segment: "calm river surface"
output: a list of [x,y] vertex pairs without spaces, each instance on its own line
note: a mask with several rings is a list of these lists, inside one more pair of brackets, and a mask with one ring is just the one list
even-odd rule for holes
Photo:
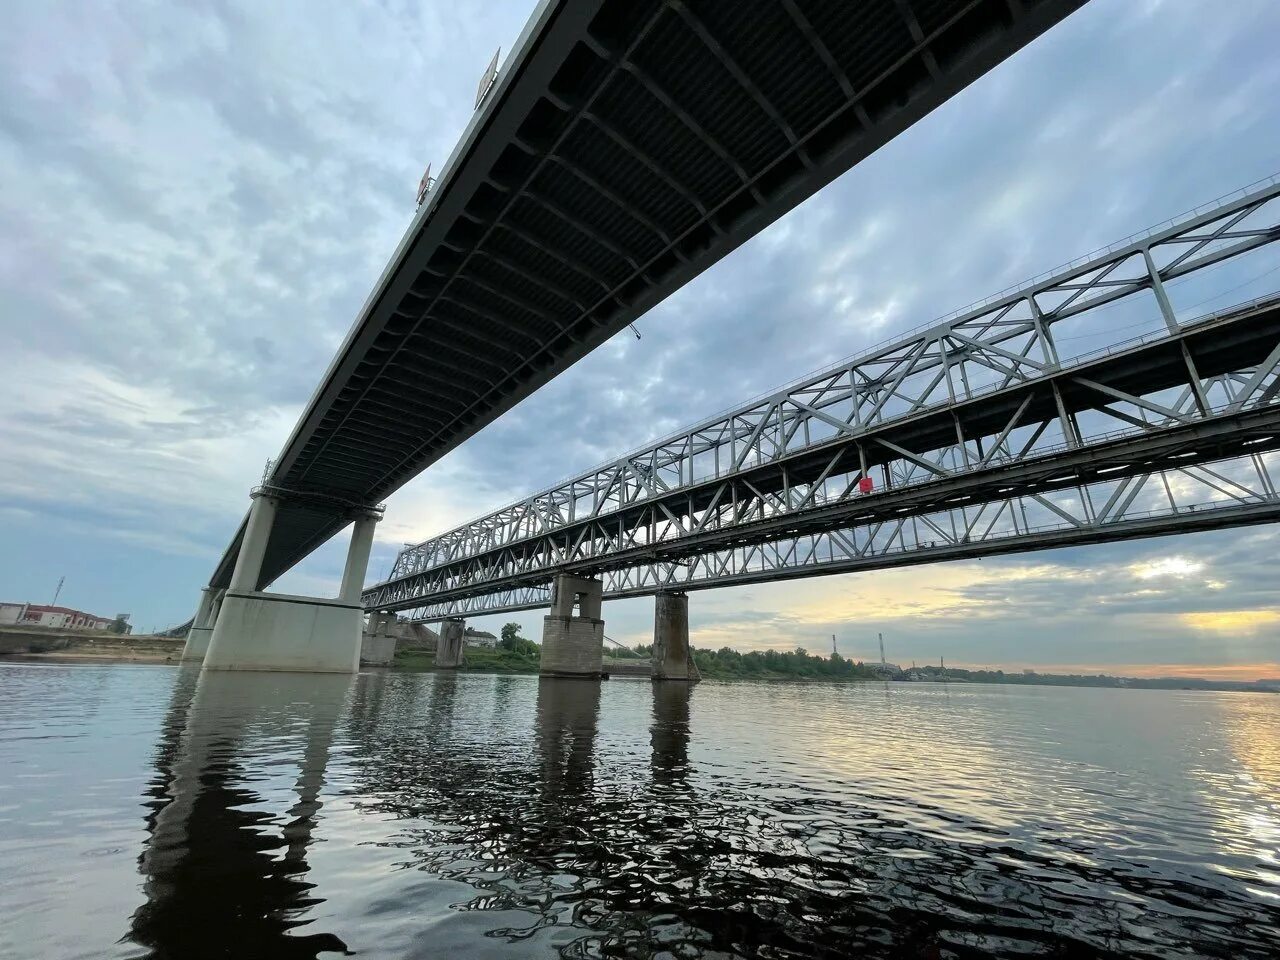
[[168,667],[0,664],[0,956],[17,958],[384,957],[1280,957],[1280,697],[1245,694],[910,684],[718,684],[652,686],[648,681],[542,681],[528,677],[368,673],[352,678],[266,674],[208,675]]

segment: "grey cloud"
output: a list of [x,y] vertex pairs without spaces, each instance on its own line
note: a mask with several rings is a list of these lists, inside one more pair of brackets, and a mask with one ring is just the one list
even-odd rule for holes
[[[172,464],[184,440],[216,445],[266,429],[277,414],[304,402],[412,215],[412,190],[425,163],[442,163],[468,118],[475,75],[497,44],[508,50],[532,2],[481,5],[205,3],[184,7],[32,5],[15,12],[0,44],[0,174],[21,189],[0,198],[0,326],[23,357],[81,361],[123,383],[149,388],[134,403],[172,403],[177,408],[122,415],[107,400],[85,393],[82,409],[6,411],[0,443],[40,430],[85,491],[113,500],[85,522],[107,530],[130,499],[147,497],[148,476],[122,493],[121,465],[85,441],[97,439],[193,485],[218,464]],[[1228,11],[1165,3],[1156,15],[1122,0],[1098,0],[642,319],[643,341],[624,334],[472,439],[456,456],[455,482],[501,503],[592,465],[1258,176],[1280,155],[1280,79],[1268,53],[1280,14],[1263,0],[1243,0]],[[1054,553],[1051,561],[1065,571],[1121,566],[1160,550],[1196,554],[1229,586],[1203,602],[1261,605],[1270,594],[1253,558],[1276,544],[1270,532]],[[741,621],[780,644],[807,627],[769,611],[781,590],[755,588],[697,602],[707,624]],[[220,502],[158,511],[151,535],[171,529],[204,545],[210,567],[244,500],[237,489]],[[1026,610],[1067,615],[1090,594],[1075,584],[1025,583],[1014,600]],[[184,617],[198,573],[159,573],[169,619]],[[1112,601],[1118,617],[1178,608],[1175,590],[1158,597]],[[610,605],[619,627],[641,636],[652,614],[640,602]],[[932,630],[974,637],[974,625],[902,625],[894,630],[927,650]],[[1028,627],[1020,618],[1011,627],[982,623],[994,651],[1016,649]],[[956,602],[1002,603],[1002,587],[994,580],[954,594]],[[341,549],[330,547],[307,564],[306,576],[336,576]],[[53,519],[58,507],[24,500],[19,507]],[[13,553],[36,542],[38,527],[23,527]],[[26,491],[40,479],[11,468]],[[1026,557],[984,564],[993,574]],[[12,556],[0,573],[25,575]],[[143,525],[132,541],[145,556]],[[379,544],[374,569],[391,555]]]

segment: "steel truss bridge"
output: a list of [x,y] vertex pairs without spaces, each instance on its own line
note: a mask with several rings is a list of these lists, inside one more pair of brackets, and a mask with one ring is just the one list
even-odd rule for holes
[[974,307],[411,548],[399,554],[390,580],[364,591],[368,609],[406,611],[413,620],[534,608],[549,603],[549,582],[558,572],[604,577],[605,597],[625,597],[1280,521],[1280,498],[1275,481],[1280,435],[1280,294],[1189,320],[1178,316],[1170,291],[1205,271],[1230,265],[1280,238],[1280,181],[1273,181]]
[[[262,485],[279,499],[257,585],[264,588],[346,525],[353,514],[377,503],[677,289],[1079,7],[1078,0],[542,0],[392,257]],[[228,586],[248,521],[240,525],[211,580],[214,588]]]

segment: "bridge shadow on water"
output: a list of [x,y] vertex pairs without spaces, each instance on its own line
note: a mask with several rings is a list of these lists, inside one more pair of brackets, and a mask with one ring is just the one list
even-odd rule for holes
[[[183,676],[179,680],[156,760],[140,866],[147,902],[134,915],[126,938],[158,958],[241,957],[308,958],[346,954],[418,957],[882,957],[887,958],[1265,956],[1265,928],[1278,917],[1180,879],[1104,867],[1084,849],[1052,857],[1034,853],[971,818],[962,824],[971,842],[922,831],[865,795],[800,780],[780,784],[770,763],[720,754],[695,708],[704,691],[689,685],[436,675],[365,674],[356,679],[266,674]],[[364,824],[364,848],[378,856],[378,876],[340,875],[308,863],[317,841],[342,817]],[[341,887],[380,883],[380,914],[348,915],[324,900],[327,880]],[[444,899],[425,906],[417,876],[445,889]],[[633,728],[648,709],[648,748]]]

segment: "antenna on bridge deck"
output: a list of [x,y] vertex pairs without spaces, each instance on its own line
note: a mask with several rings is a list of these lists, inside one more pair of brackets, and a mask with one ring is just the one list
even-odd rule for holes
[[417,194],[417,205],[420,207],[424,202],[435,181],[431,176],[431,164],[428,164],[419,184]]
[[500,54],[500,46],[494,54],[479,82],[473,110],[478,110],[496,81],[498,73],[497,67]]
[[264,466],[261,481],[264,486],[268,481],[274,466],[275,461],[272,459],[266,459]]
[[638,341],[641,340],[641,334],[636,324],[633,322],[629,324],[629,326]]

